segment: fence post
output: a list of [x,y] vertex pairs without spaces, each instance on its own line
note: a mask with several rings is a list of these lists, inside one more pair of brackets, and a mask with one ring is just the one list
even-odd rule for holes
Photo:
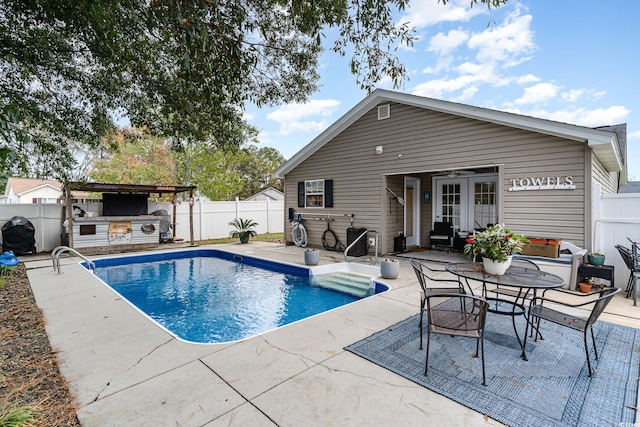
[[270,212],[271,214],[270,199],[268,198],[266,199],[267,203],[267,233],[271,233],[271,217]]
[[38,238],[36,241],[36,252],[40,252],[44,251],[45,244],[44,235],[44,226],[45,220],[44,209],[41,199],[37,199],[36,210],[38,228]]

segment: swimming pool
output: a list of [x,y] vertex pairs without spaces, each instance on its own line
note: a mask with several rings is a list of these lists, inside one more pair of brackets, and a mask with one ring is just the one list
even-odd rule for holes
[[[338,291],[324,287],[324,283],[332,281],[325,274],[314,277],[309,268],[213,249],[200,249],[183,251],[100,259],[94,260],[97,275],[101,280],[135,307],[172,335],[185,341],[200,343],[220,343],[244,339],[276,328],[360,300],[363,296]],[[364,286],[371,287],[371,291],[364,290],[364,295],[383,291],[389,288],[382,283],[367,280]],[[342,282],[350,280],[341,278]]]

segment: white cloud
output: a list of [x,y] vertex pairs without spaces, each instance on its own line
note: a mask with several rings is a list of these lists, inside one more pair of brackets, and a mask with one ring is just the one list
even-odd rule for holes
[[535,85],[525,88],[523,96],[515,100],[514,103],[519,105],[526,104],[530,104],[544,102],[554,99],[557,95],[561,87],[558,86],[551,83],[539,83]]
[[435,79],[416,85],[412,91],[413,94],[423,96],[435,98],[444,98],[444,94],[446,94],[457,91],[463,91],[469,88],[477,81],[475,76],[468,75],[461,76],[451,79]]
[[448,55],[455,49],[467,41],[470,35],[467,32],[459,30],[451,30],[446,35],[441,32],[431,38],[427,51],[435,52],[440,55]]
[[430,26],[440,22],[451,21],[455,22],[462,21],[468,21],[473,17],[479,14],[486,13],[486,7],[479,5],[476,7],[470,7],[468,0],[449,0],[446,5],[437,0],[423,0],[412,2],[407,9],[407,13],[399,19],[400,24],[407,22],[412,26],[418,29]]
[[519,84],[523,84],[536,83],[540,81],[540,78],[531,74],[526,74],[528,75],[519,76],[514,79],[515,82]]
[[626,117],[630,114],[630,110],[623,106],[611,106],[607,108],[586,109],[588,108],[572,108],[553,111],[549,111],[541,109],[524,110],[516,109],[509,109],[508,111],[529,116],[544,118],[560,122],[579,125],[588,127],[592,127],[616,124],[624,122]]
[[478,50],[476,58],[479,62],[494,61],[498,61],[504,64],[504,66],[512,66],[523,62],[529,59],[527,55],[534,51],[536,47],[533,41],[533,33],[530,28],[532,19],[532,15],[519,15],[519,10],[517,10],[507,18],[505,24],[490,28],[480,33],[475,34],[470,37],[468,44],[469,48]]
[[633,132],[627,134],[627,138],[630,139],[640,139],[640,130]]
[[[506,86],[513,83],[524,84],[538,83],[539,78],[532,74],[517,76],[506,75],[504,70],[529,59],[529,55],[536,50],[531,29],[532,15],[523,15],[519,6],[505,18],[503,23],[474,33],[455,28],[447,33],[441,32],[431,38],[427,51],[437,54],[436,65],[423,68],[423,73],[437,78],[416,85],[412,92],[416,94],[439,98],[448,97],[463,101],[471,99],[479,90],[481,86],[487,84],[493,87]],[[457,75],[438,77],[445,72],[456,72]],[[468,8],[468,3],[460,1],[457,5]]]
[[[279,135],[288,135],[294,133],[311,133],[323,130],[329,125],[328,120],[339,106],[340,102],[336,100],[327,99],[329,100],[312,100],[304,104],[296,103],[288,104],[268,114],[266,118],[280,123]],[[309,118],[316,117],[319,116],[324,120],[303,120]]]
[[584,95],[585,91],[581,89],[572,89],[570,90],[562,93],[561,96],[564,101],[571,102],[575,102],[581,97]]

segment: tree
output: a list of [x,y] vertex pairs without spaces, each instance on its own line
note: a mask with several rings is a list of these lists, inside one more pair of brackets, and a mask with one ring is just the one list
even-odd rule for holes
[[108,152],[100,157],[94,158],[88,175],[91,181],[122,184],[149,185],[179,185],[175,178],[174,155],[169,144],[159,138],[148,135],[137,129],[128,129],[119,133],[111,140],[106,143],[104,148]]
[[[103,136],[114,130],[114,113],[128,117],[134,126],[147,128],[158,135],[184,142],[214,142],[216,147],[233,145],[233,130],[242,121],[241,111],[246,102],[261,105],[303,101],[316,90],[318,79],[317,67],[325,28],[334,27],[338,36],[330,48],[342,56],[353,51],[350,68],[360,86],[369,90],[381,78],[388,76],[399,84],[407,73],[392,51],[399,45],[413,42],[412,28],[394,25],[394,11],[404,9],[410,0],[373,1],[369,0],[268,0],[257,2],[242,0],[213,0],[197,1],[163,0],[142,1],[132,0],[3,0],[0,4],[0,110],[15,110],[16,115],[0,115],[0,150],[12,150],[21,168],[28,168],[28,143],[44,156],[57,155],[59,162],[48,162],[63,177],[66,167],[74,162],[69,150],[75,144],[97,145]],[[489,6],[503,0],[480,0]]]
[[239,159],[238,171],[243,178],[244,184],[238,195],[241,199],[246,198],[263,190],[270,187],[283,191],[284,185],[281,179],[275,177],[274,173],[286,160],[277,149],[269,147],[263,147],[259,148],[254,145],[248,145],[242,149],[242,154]]
[[174,144],[150,135],[139,129],[130,129],[120,132],[111,139],[105,140],[98,153],[94,157],[88,176],[92,181],[127,184],[194,185],[198,187],[198,193],[214,200],[232,200],[236,197],[245,198],[270,186],[282,190],[283,183],[273,176],[274,171],[285,162],[285,158],[275,149],[268,147],[259,148],[255,145],[257,132],[254,128],[245,123],[237,132],[238,138],[243,138],[239,149],[212,149],[206,144]]

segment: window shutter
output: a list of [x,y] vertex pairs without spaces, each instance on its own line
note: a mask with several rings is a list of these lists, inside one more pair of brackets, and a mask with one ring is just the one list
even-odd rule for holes
[[298,181],[298,207],[304,207],[305,205],[305,185],[304,181],[300,181],[299,183]]
[[333,207],[333,180],[325,180],[324,182],[325,202],[324,204],[325,208],[329,208]]

